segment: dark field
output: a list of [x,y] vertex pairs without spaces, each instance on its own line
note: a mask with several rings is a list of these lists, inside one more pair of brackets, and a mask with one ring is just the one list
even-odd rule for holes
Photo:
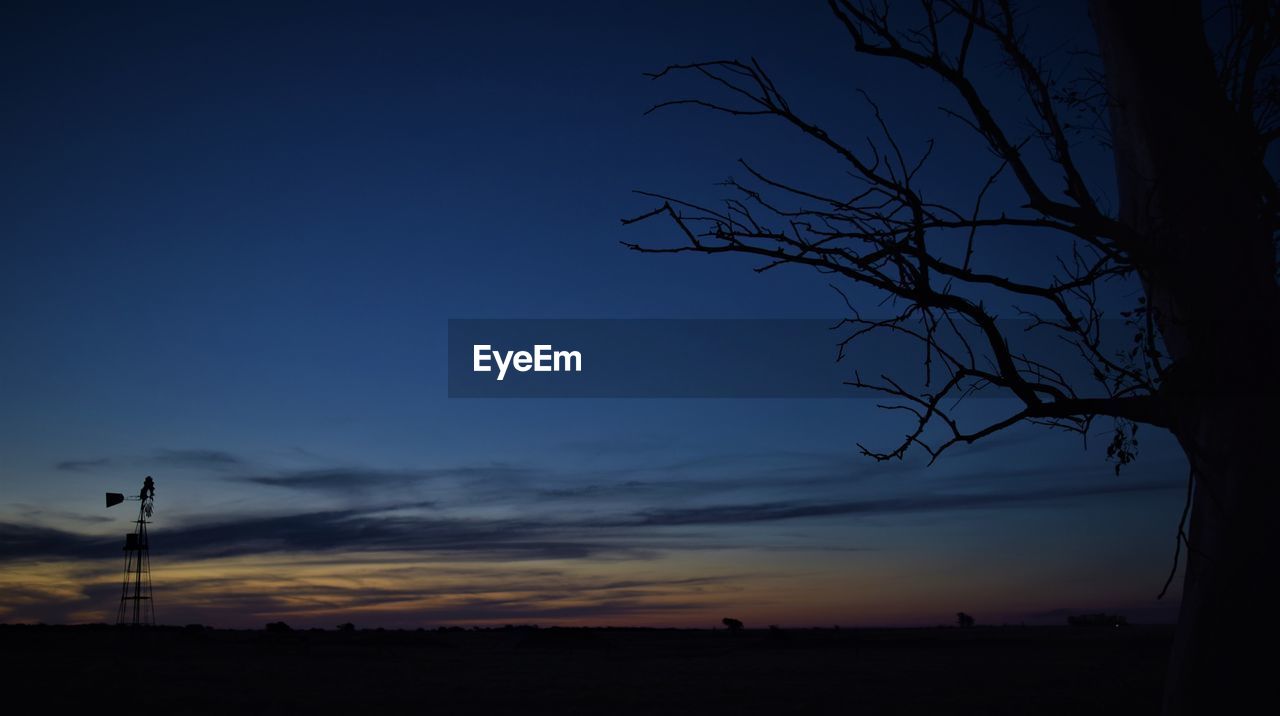
[[1139,714],[1156,713],[1172,628],[977,627],[970,629],[840,629],[767,631],[517,628],[465,631],[297,631],[286,633],[167,628],[132,633],[111,627],[0,626],[4,678],[11,697],[21,692],[34,696],[43,709],[136,707],[155,713],[178,712],[240,713],[316,711],[478,713],[638,713]]

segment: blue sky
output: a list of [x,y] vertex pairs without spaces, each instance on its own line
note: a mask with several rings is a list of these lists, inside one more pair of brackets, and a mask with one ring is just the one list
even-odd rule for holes
[[[798,270],[753,274],[749,260],[638,256],[618,241],[669,238],[658,225],[623,228],[618,220],[652,208],[633,188],[712,198],[738,158],[822,186],[844,181],[838,164],[781,127],[677,109],[643,116],[649,105],[692,89],[642,77],[672,61],[757,56],[799,107],[855,139],[877,131],[856,88],[868,91],[908,148],[939,140],[928,171],[930,197],[967,202],[992,161],[963,127],[940,115],[938,88],[909,69],[857,57],[821,3],[734,5],[559,3],[538,7],[433,8],[411,3],[61,6],[17,3],[3,10],[0,208],[5,218],[0,280],[0,478],[5,488],[0,620],[93,621],[112,611],[123,514],[100,509],[103,490],[132,491],[146,473],[157,477],[156,570],[160,620],[255,625],[276,618],[324,626],[335,620],[405,626],[513,621],[708,625],[730,610],[765,624],[938,623],[962,608],[984,620],[1060,620],[1059,610],[1110,609],[1167,619],[1170,605],[1154,602],[1171,555],[1184,469],[1173,442],[1144,432],[1141,461],[1116,476],[1102,455],[1107,425],[1083,449],[1079,438],[1023,428],[925,467],[918,457],[886,466],[859,457],[854,443],[891,444],[907,428],[865,400],[463,400],[446,398],[445,339],[448,318],[752,318],[833,316],[841,305],[822,277]],[[1066,64],[1091,38],[1082,10],[1050,5],[1036,10],[1036,46]],[[982,257],[989,270],[1037,275],[1058,247],[1002,244]],[[994,104],[1018,116],[1016,84],[991,60],[981,70]],[[1082,139],[1085,168],[1106,198],[1106,155]],[[1012,187],[998,186],[995,200],[1018,202]],[[1121,304],[1133,287],[1114,287]]]

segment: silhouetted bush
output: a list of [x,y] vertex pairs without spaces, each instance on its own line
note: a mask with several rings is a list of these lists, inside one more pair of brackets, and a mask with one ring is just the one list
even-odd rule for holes
[[722,624],[731,631],[739,631],[744,628],[744,624],[740,620],[726,617],[722,619]]
[[340,632],[355,632],[355,626],[352,622],[348,622],[337,625],[337,630]]
[[959,612],[956,614],[958,627],[966,628],[974,626],[976,620],[970,615],[963,612]]
[[277,622],[266,623],[265,630],[269,633],[290,633],[293,631],[291,627],[282,621]]

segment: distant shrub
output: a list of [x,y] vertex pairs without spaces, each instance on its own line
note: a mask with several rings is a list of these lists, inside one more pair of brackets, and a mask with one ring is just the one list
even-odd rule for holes
[[352,622],[347,622],[337,625],[336,629],[340,632],[355,632],[355,626]]
[[270,622],[265,625],[265,630],[269,633],[289,633],[294,630],[286,623],[282,621]]
[[722,619],[722,624],[731,631],[738,631],[744,628],[743,622],[737,619],[727,617]]
[[974,626],[976,620],[970,615],[963,612],[959,612],[956,614],[958,627],[966,628]]

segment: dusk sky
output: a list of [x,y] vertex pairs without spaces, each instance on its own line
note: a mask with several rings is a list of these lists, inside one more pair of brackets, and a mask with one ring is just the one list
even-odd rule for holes
[[[638,255],[618,242],[674,240],[670,224],[621,225],[655,206],[635,188],[714,201],[741,157],[778,175],[829,188],[848,179],[827,154],[783,126],[678,107],[644,116],[650,105],[703,87],[643,77],[673,62],[756,56],[792,101],[853,144],[880,131],[859,88],[875,99],[907,152],[937,139],[924,182],[930,197],[969,206],[994,162],[969,129],[936,109],[954,100],[912,68],[857,55],[823,3],[573,3],[463,8],[421,3],[265,4],[72,4],[8,3],[0,13],[0,183],[0,396],[0,622],[110,622],[117,606],[129,507],[103,508],[104,491],[136,493],[146,474],[157,483],[151,554],[159,622],[255,627],[279,619],[296,626],[421,626],[520,623],[710,627],[728,615],[759,626],[948,624],[961,609],[988,623],[1062,623],[1066,614],[1108,610],[1136,622],[1173,620],[1178,594],[1155,600],[1169,570],[1185,482],[1185,462],[1171,438],[1143,429],[1139,459],[1118,473],[1104,455],[1112,424],[1100,419],[1088,439],[1027,425],[948,453],[930,467],[922,454],[883,464],[859,455],[856,443],[892,448],[912,424],[864,399],[467,399],[447,397],[446,321],[461,318],[839,318],[845,307],[824,276],[794,268],[756,274],[742,258]],[[1068,66],[1093,41],[1087,15],[1075,2],[1037,6],[1033,45]],[[1036,243],[981,252],[984,270],[1041,275],[1052,267],[1055,246]],[[985,75],[1000,107],[1019,117],[1016,80],[992,60]],[[1083,166],[1106,206],[1110,160],[1081,135]],[[1105,287],[1117,310],[1130,305],[1136,286]],[[1003,415],[1007,402],[974,400],[974,414]],[[1002,182],[992,199],[1016,207],[1022,197]],[[872,293],[850,292],[865,314],[878,310]]]

